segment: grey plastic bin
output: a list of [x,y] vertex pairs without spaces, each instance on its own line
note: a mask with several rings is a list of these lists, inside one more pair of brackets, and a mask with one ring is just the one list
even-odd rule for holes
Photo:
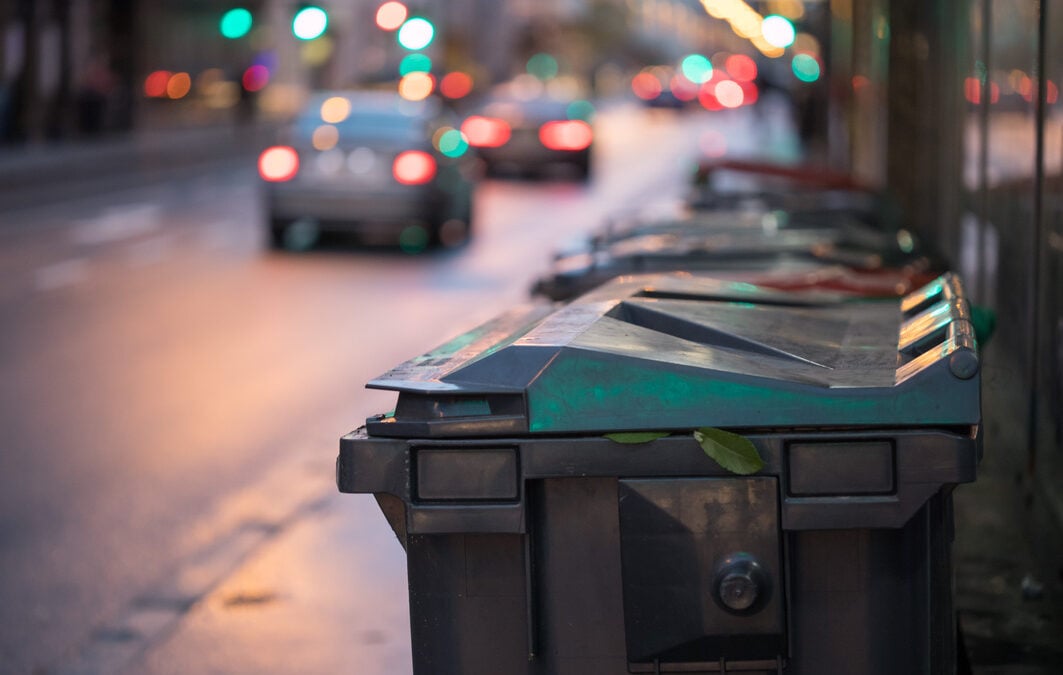
[[[369,386],[399,391],[397,408],[341,439],[337,470],[340,491],[373,494],[407,552],[414,670],[419,675],[454,673],[483,675],[764,672],[825,675],[952,673],[955,666],[955,624],[951,585],[951,489],[974,479],[979,454],[980,386],[978,357],[961,285],[949,275],[898,301],[842,302],[830,296],[786,294],[709,280],[664,275],[620,279],[563,307],[540,305],[515,310],[375,379]],[[753,476],[734,476],[705,455],[690,431],[705,426],[734,430],[753,441],[766,465]],[[640,445],[614,442],[603,433],[662,430],[672,434]]]

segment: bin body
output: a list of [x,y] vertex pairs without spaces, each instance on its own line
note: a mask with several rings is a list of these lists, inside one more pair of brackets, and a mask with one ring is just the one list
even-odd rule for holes
[[[955,620],[951,597],[951,489],[976,477],[980,408],[974,347],[957,331],[959,287],[946,279],[919,297],[859,307],[813,304],[786,311],[827,325],[824,339],[805,326],[805,341],[777,355],[755,325],[779,326],[749,302],[750,323],[726,317],[737,333],[700,342],[707,353],[684,357],[696,330],[661,319],[658,330],[684,336],[653,353],[630,334],[603,371],[587,365],[608,351],[601,338],[618,336],[616,325],[600,317],[634,317],[601,300],[619,289],[629,298],[683,297],[682,315],[705,330],[736,303],[707,299],[705,286],[679,287],[657,277],[586,297],[558,315],[542,309],[501,319],[377,380],[402,392],[394,415],[380,416],[341,440],[337,479],[342,492],[373,492],[407,553],[415,673],[607,674],[673,672],[950,674],[955,668]],[[734,429],[752,442],[765,464],[755,475],[735,476],[707,456],[689,431],[697,421]],[[749,369],[779,360],[779,371],[757,371],[717,398],[716,382],[739,374],[731,356],[749,350]],[[639,444],[616,442],[603,433],[653,427],[671,433]],[[829,360],[810,346],[825,341],[852,355]],[[873,364],[892,364],[894,385],[884,386]],[[684,358],[703,359],[709,371],[702,382]],[[649,360],[665,378],[665,387],[645,374]],[[837,386],[823,386],[810,380],[821,368]],[[676,389],[695,400],[690,409],[675,405]],[[859,363],[866,369],[849,382],[843,372]],[[892,324],[892,338],[874,337]],[[516,387],[488,381],[491,373]]]

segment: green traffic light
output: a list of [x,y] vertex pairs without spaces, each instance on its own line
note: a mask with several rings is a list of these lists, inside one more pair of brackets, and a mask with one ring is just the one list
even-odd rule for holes
[[692,54],[685,57],[681,62],[680,69],[686,79],[696,84],[703,84],[712,78],[713,72],[713,67],[711,61],[703,55],[697,54]]
[[222,35],[228,39],[237,39],[247,35],[253,24],[253,18],[251,12],[244,8],[235,8],[227,11],[222,17],[219,24],[219,28]]
[[795,77],[804,82],[809,83],[817,81],[821,74],[821,69],[818,61],[812,55],[801,53],[794,56],[791,63],[791,67]]
[[292,23],[292,31],[295,36],[302,40],[312,40],[317,38],[324,34],[327,28],[328,22],[328,15],[321,7],[309,6],[300,10],[295,16]]
[[541,80],[548,80],[557,76],[559,71],[559,64],[555,57],[546,53],[539,53],[531,56],[526,65],[526,70],[529,74],[533,75]]
[[412,53],[404,57],[401,62],[399,68],[400,75],[404,76],[414,72],[430,72],[432,67],[432,60],[427,56],[420,53]]

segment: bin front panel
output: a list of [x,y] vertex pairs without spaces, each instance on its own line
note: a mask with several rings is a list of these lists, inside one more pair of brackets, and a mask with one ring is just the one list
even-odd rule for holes
[[774,477],[741,478],[633,479],[619,481],[618,491],[627,654],[630,663],[718,663],[722,657],[730,661],[771,660],[785,652],[785,639],[777,483]]

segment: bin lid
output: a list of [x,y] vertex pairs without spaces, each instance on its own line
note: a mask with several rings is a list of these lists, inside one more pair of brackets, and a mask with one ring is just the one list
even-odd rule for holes
[[395,412],[367,420],[372,435],[409,437],[579,433],[690,429],[705,426],[732,428],[828,427],[910,427],[976,425],[980,419],[979,365],[970,314],[959,278],[949,274],[900,299],[852,302],[831,294],[774,291],[746,283],[674,274],[621,277],[563,306],[529,305],[513,310],[369,382],[368,387],[400,392]]

